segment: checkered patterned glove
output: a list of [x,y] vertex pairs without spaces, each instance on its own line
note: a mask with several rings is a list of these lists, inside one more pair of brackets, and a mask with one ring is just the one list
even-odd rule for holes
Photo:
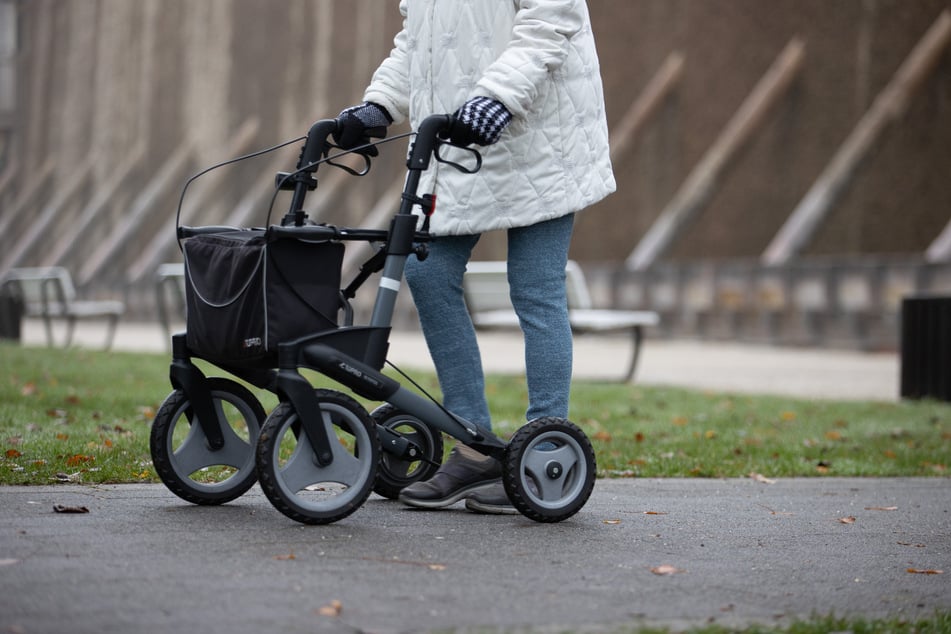
[[[334,142],[342,149],[351,149],[369,143],[371,137],[378,138],[385,137],[387,127],[392,123],[392,119],[383,107],[373,103],[368,102],[344,109],[337,117],[339,123],[338,130],[333,133]],[[372,146],[361,151],[369,156],[378,156],[377,148]]]
[[473,143],[484,146],[496,143],[499,139],[504,129],[512,121],[512,115],[506,107],[500,102],[491,98],[479,96],[469,100],[453,114],[449,132],[449,139],[454,145],[465,146]]

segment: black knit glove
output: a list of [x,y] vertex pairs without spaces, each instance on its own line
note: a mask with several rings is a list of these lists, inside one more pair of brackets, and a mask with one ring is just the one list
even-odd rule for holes
[[484,146],[496,143],[499,139],[504,129],[512,121],[512,115],[506,107],[500,102],[491,98],[479,96],[469,100],[453,114],[448,137],[452,144],[460,146],[466,146],[473,143]]
[[[386,129],[392,122],[392,118],[383,107],[366,101],[365,103],[344,109],[338,116],[338,130],[333,133],[334,142],[342,149],[349,150],[369,143],[371,137],[378,138],[386,137]],[[369,156],[378,156],[378,151],[374,145],[360,151]]]

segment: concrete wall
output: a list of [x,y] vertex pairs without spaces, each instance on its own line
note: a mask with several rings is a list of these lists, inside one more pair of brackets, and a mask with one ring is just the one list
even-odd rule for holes
[[[125,296],[136,315],[153,314],[152,274],[159,263],[179,259],[172,232],[184,179],[211,164],[300,136],[316,118],[331,116],[358,99],[371,72],[387,52],[400,23],[395,1],[363,0],[201,0],[34,0],[17,3],[16,108],[0,138],[0,271],[13,266],[57,264],[68,265],[87,294]],[[616,161],[619,193],[579,216],[572,255],[602,281],[622,277],[623,262],[711,147],[782,49],[795,37],[804,44],[801,69],[746,143],[729,159],[704,205],[656,264],[684,271],[740,260],[755,261],[918,42],[951,0],[623,0],[588,0],[601,57],[610,123],[614,130],[671,53],[683,55],[682,75]],[[844,192],[799,258],[919,258],[951,217],[951,50],[945,47],[936,66],[866,156]],[[251,224],[264,222],[274,171],[293,166],[297,146],[212,173],[191,186],[183,208],[183,222],[204,225],[240,216]],[[404,143],[397,143],[361,181],[326,171],[311,207],[323,218],[340,224],[360,223],[400,177]],[[504,256],[503,236],[486,236],[477,256]],[[612,286],[602,297],[615,303],[625,297],[622,286]],[[642,308],[655,300],[646,292],[638,295]]]

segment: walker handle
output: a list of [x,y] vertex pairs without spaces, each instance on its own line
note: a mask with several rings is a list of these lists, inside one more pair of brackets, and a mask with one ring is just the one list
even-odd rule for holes
[[430,161],[436,149],[439,133],[448,132],[451,121],[451,115],[430,115],[420,124],[407,165],[409,170],[425,171],[429,167]]

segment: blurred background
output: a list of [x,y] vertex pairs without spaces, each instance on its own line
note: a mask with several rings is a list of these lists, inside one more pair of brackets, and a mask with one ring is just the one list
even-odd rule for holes
[[[571,256],[582,264],[597,305],[656,310],[663,320],[651,335],[879,350],[896,349],[903,297],[951,292],[951,0],[588,0],[604,79],[618,193],[579,216]],[[163,263],[182,261],[173,231],[183,184],[203,167],[303,136],[312,122],[358,102],[374,68],[385,57],[400,26],[396,0],[0,0],[0,276],[14,267],[67,266],[83,296],[123,298],[129,320],[156,318],[155,273]],[[213,171],[190,186],[181,208],[183,224],[264,224],[277,171],[293,169],[300,145]],[[386,146],[369,175],[359,179],[329,168],[317,172],[321,185],[306,207],[318,222],[383,227],[397,207],[406,142]],[[478,248],[481,259],[504,258],[504,235],[487,235]],[[282,216],[289,197],[279,196],[271,219]],[[357,266],[362,254],[355,249],[346,266]],[[408,304],[399,319],[413,319]]]

